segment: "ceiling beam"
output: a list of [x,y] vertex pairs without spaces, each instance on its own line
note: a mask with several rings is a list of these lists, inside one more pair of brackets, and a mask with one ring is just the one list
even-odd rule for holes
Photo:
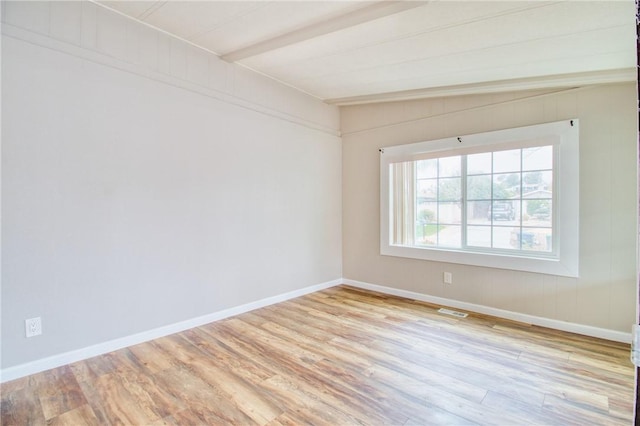
[[245,47],[225,54],[220,58],[228,62],[234,62],[280,48],[324,35],[397,13],[427,4],[427,1],[390,1],[384,0],[337,17],[327,19],[257,43]]
[[465,84],[459,85],[428,88],[350,97],[343,98],[325,99],[325,103],[339,106],[358,105],[372,103],[401,101],[441,97],[487,94],[516,91],[568,88],[602,84],[611,84],[635,81],[637,77],[636,68],[618,69],[536,77]]

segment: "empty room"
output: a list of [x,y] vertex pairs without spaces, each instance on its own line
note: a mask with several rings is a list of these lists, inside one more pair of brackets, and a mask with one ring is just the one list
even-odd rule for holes
[[638,320],[638,112],[636,6],[634,1],[79,1],[1,1],[1,287],[0,384],[2,425],[628,425],[636,422],[636,363],[640,363]]

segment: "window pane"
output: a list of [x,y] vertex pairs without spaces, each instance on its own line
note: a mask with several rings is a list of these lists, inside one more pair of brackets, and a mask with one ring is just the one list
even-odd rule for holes
[[[552,233],[551,229],[545,228],[523,228],[522,233],[523,236],[530,236],[531,241],[527,245],[526,249],[529,250],[544,252],[552,252]],[[525,241],[523,237],[523,249],[525,249],[524,244]]]
[[453,157],[446,157],[438,159],[439,171],[439,177],[454,177],[461,176],[461,156],[457,156]]
[[439,211],[438,222],[441,224],[461,224],[461,203],[457,202],[440,202],[439,205]]
[[493,248],[510,249],[518,249],[518,242],[519,228],[511,227],[493,226]]
[[484,153],[468,155],[467,160],[467,175],[482,174],[488,174],[492,172],[492,155],[489,151],[489,153]]
[[507,222],[507,224],[519,224],[519,220],[520,218],[518,210],[518,202],[510,200],[505,201],[494,201],[492,205],[492,212],[491,217],[494,222],[502,221],[503,222]]
[[471,201],[467,203],[467,223],[472,224],[480,224],[491,225],[491,201]]
[[552,171],[535,171],[523,173],[522,178],[523,183],[522,184],[523,198],[552,198]]
[[417,224],[432,224],[437,222],[437,216],[438,202],[424,202],[418,204],[416,220]]
[[477,247],[491,247],[491,227],[487,226],[468,226],[467,229],[467,245]]
[[417,199],[418,203],[435,200],[437,199],[438,182],[437,179],[421,179],[417,181]]
[[551,229],[545,228],[523,228],[521,233],[522,239],[522,250],[541,251],[550,252],[552,248],[552,234]]
[[459,201],[461,198],[461,178],[448,178],[444,179],[439,179],[439,195],[438,199],[441,201]]
[[445,247],[461,247],[461,226],[455,225],[448,225],[446,226],[441,226],[438,232],[438,245]]
[[478,176],[471,176],[467,178],[467,200],[487,200],[491,199],[491,175],[482,175]]
[[433,224],[422,223],[416,225],[415,240],[416,245],[427,246],[435,246],[437,243],[437,233],[440,227],[439,225]]
[[436,178],[437,174],[438,160],[436,159],[431,159],[425,160],[416,161],[417,177],[418,179],[427,178]]
[[544,147],[538,147],[523,149],[522,152],[522,156],[523,170],[537,170],[552,169],[553,163],[553,146],[546,146]]
[[552,227],[552,201],[547,199],[539,199],[535,200],[523,200],[523,226]]
[[493,176],[493,199],[511,199],[519,195],[520,191],[520,173],[510,173],[508,174],[497,174]]
[[493,152],[493,173],[511,172],[520,171],[520,159],[521,149],[515,150]]

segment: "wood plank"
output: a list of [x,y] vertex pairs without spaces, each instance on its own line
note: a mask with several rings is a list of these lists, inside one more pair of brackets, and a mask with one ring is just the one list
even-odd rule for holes
[[508,412],[520,416],[524,413],[529,414],[523,421],[523,423],[531,424],[558,425],[563,425],[564,421],[557,418],[542,410],[542,403],[535,402],[533,403],[512,398],[506,395],[491,391],[489,391],[482,403],[483,406],[492,407],[502,412]]
[[137,359],[130,350],[124,349],[114,354],[114,358],[118,363],[117,375],[123,386],[129,393],[138,406],[145,409],[149,413],[151,418],[164,418],[172,413],[186,408],[184,401],[180,400],[172,391],[156,385],[154,378],[146,373],[145,368]]
[[600,411],[596,407],[592,407],[585,404],[576,403],[553,395],[546,395],[542,410],[552,414],[559,419],[564,419],[566,423],[594,424],[619,425],[627,425],[631,422],[629,418],[620,418],[607,412]]
[[92,382],[90,386],[94,387],[98,398],[101,402],[106,419],[109,423],[116,424],[147,424],[156,420],[161,417],[153,412],[146,401],[142,401],[131,393],[124,384],[120,377],[115,373],[108,373],[100,376],[96,381]]
[[60,368],[47,371],[43,373],[45,380],[38,393],[44,417],[48,420],[79,407],[86,405],[87,401],[71,369],[67,365]]
[[47,426],[73,426],[82,425],[86,426],[99,425],[100,423],[91,408],[87,403],[74,409],[65,412],[47,421]]
[[1,413],[0,424],[7,426],[34,425],[45,425],[46,421],[43,412],[40,401],[37,394],[37,389],[30,387],[22,387],[18,389],[2,395],[0,410]]
[[176,366],[173,359],[170,355],[158,350],[158,348],[151,342],[145,342],[128,348],[131,352],[148,371],[153,374]]
[[172,389],[178,398],[188,403],[188,410],[182,410],[177,413],[176,421],[181,422],[182,418],[191,419],[190,424],[253,424],[252,420],[240,410],[217,388],[212,386],[199,377],[196,373],[189,371],[188,366],[184,368],[176,368],[163,371],[156,376],[157,385],[164,388]]

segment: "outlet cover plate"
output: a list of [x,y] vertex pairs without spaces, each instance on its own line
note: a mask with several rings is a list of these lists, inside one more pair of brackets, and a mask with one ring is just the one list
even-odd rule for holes
[[25,320],[26,337],[31,337],[43,334],[42,333],[42,325],[40,316],[35,318]]

